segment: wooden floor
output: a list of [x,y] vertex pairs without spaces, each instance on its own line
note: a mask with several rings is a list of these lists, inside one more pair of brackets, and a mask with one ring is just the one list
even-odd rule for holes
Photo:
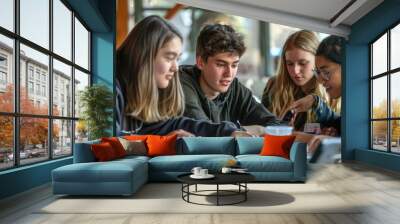
[[400,223],[400,175],[357,163],[346,163],[344,164],[316,165],[310,166],[308,178],[308,183],[316,183],[335,193],[349,203],[353,201],[362,202],[367,205],[361,213],[353,214],[239,214],[119,214],[37,214],[32,212],[39,207],[54,200],[49,185],[40,187],[31,191],[7,199],[0,202],[0,223],[27,223],[31,224],[70,223],[81,223],[127,224],[131,223],[140,224],[192,224],[217,224],[226,223],[230,224],[277,223],[302,223],[306,224],[319,223],[363,223],[396,224]]

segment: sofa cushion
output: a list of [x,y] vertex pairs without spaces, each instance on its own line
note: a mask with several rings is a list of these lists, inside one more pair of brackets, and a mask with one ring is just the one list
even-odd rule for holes
[[100,140],[103,142],[107,142],[111,145],[114,150],[115,154],[117,158],[121,158],[125,156],[126,156],[126,152],[123,146],[120,142],[118,138],[119,137],[104,137]]
[[141,140],[127,140],[123,138],[119,137],[119,140],[126,152],[126,155],[139,155],[143,156],[147,155],[147,150],[145,142]]
[[53,193],[56,194],[83,195],[130,195],[134,193],[144,184],[148,181],[148,170],[147,157],[140,157],[138,156],[106,162],[101,162],[79,163],[67,165],[56,169],[52,171],[52,177]]
[[230,155],[220,155],[210,154],[208,155],[186,155],[164,156],[154,157],[149,160],[149,168],[150,172],[158,171],[169,172],[173,171],[174,172],[191,172],[192,167],[202,167],[208,169],[212,172],[216,172],[220,170],[226,164],[229,159],[236,159]]
[[249,155],[239,155],[235,157],[238,161],[240,167],[243,168],[247,168],[249,172],[293,172],[293,163],[289,160],[282,157],[275,156],[271,156]]
[[264,138],[260,137],[238,137],[237,139],[236,137],[237,146],[236,151],[236,155],[251,154],[259,154],[263,146]]
[[177,135],[160,136],[158,135],[149,135],[146,141],[148,149],[148,156],[155,157],[153,156],[171,155],[175,155],[176,153],[176,143]]
[[124,139],[129,140],[137,140],[146,141],[146,140],[148,136],[149,135],[128,135],[126,136],[122,136]]
[[290,150],[292,145],[295,140],[296,136],[295,135],[281,136],[270,135],[266,134],[264,137],[264,143],[260,155],[265,156],[278,156],[283,157],[289,159],[290,157]]
[[235,141],[233,137],[183,137],[177,147],[177,154],[191,155],[212,154],[216,154],[235,155]]
[[[80,163],[67,165],[53,170],[53,181],[64,182],[126,182],[131,181],[132,176],[132,172],[141,170],[143,170],[139,167],[146,166],[146,162],[139,160],[134,160],[128,161],[118,161],[120,160],[106,162],[86,163]],[[143,173],[144,176],[148,174]]]
[[96,159],[96,160],[101,162],[104,161],[108,161],[113,160],[118,158],[115,151],[110,143],[106,142],[104,142],[97,144],[93,144],[91,145],[91,149]]

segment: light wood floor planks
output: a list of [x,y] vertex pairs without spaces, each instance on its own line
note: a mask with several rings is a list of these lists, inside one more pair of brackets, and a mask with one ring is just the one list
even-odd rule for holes
[[286,223],[290,224],[295,223],[313,224],[324,223],[347,223],[351,224],[355,223],[366,224],[372,223],[387,224],[400,224],[400,174],[391,172],[357,163],[345,163],[343,164],[315,165],[309,166],[308,182],[319,184],[350,203],[357,203],[365,205],[361,213],[355,214],[236,214],[115,214],[39,214],[33,213],[37,208],[54,200],[51,191],[50,185],[43,186],[7,199],[0,201],[0,223],[52,224],[80,223],[85,224],[181,224],[259,224],[263,223],[274,224]]

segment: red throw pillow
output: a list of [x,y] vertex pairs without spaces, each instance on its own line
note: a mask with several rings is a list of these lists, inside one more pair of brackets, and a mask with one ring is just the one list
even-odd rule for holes
[[260,155],[265,156],[278,156],[290,159],[290,149],[296,137],[296,136],[292,135],[286,136],[277,136],[265,134],[264,137],[264,142],[263,147],[260,153]]
[[124,157],[126,156],[126,152],[122,145],[118,139],[117,137],[104,137],[100,140],[103,142],[107,142],[110,143],[110,144],[114,150],[117,157],[118,158]]
[[177,135],[160,136],[158,135],[149,135],[146,141],[148,149],[148,156],[155,157],[153,156],[168,155],[175,155],[176,153],[176,143]]
[[115,153],[115,151],[112,146],[109,142],[104,142],[97,144],[93,144],[91,145],[91,149],[97,161],[107,161],[112,160],[118,158]]

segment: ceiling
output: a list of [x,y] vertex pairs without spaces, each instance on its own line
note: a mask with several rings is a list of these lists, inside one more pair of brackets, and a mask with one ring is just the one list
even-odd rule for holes
[[289,26],[346,37],[351,33],[351,25],[378,5],[384,0],[246,0],[248,1],[240,0],[172,0],[182,4],[214,11],[246,17],[268,22]]

